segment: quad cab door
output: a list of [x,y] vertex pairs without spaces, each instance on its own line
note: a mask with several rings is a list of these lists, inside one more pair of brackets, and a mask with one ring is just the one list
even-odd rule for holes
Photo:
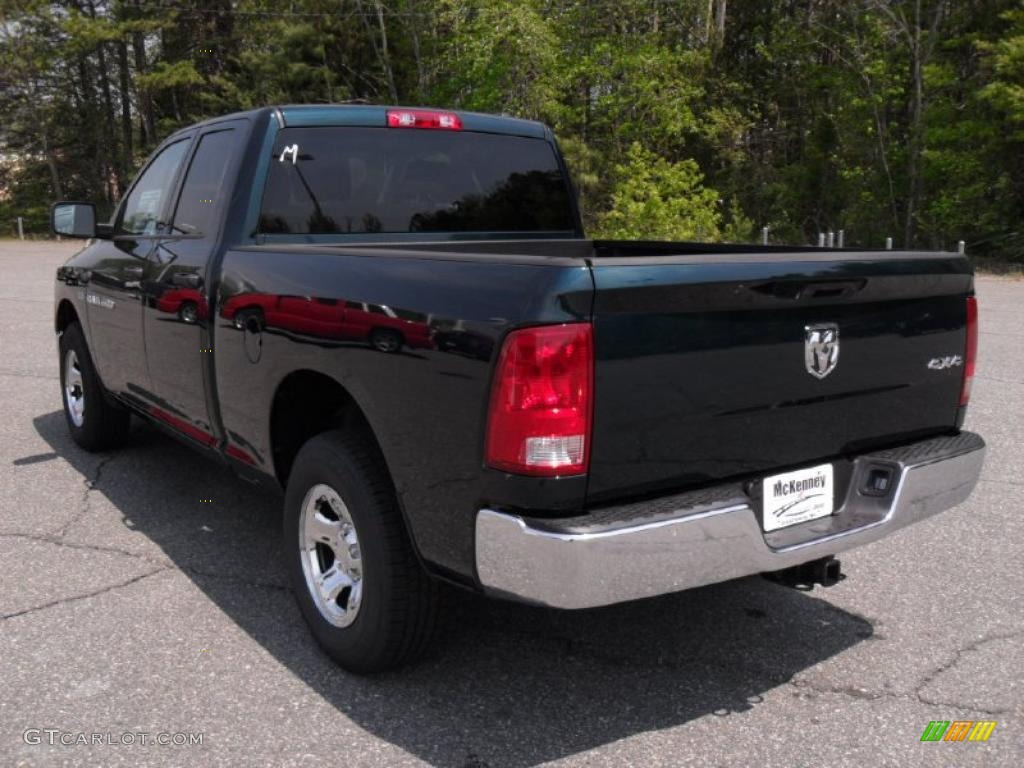
[[212,364],[212,341],[210,308],[211,278],[209,268],[220,241],[223,221],[228,205],[237,155],[236,144],[243,139],[242,120],[213,125],[199,134],[187,165],[168,228],[150,255],[145,269],[143,322],[147,365],[154,398],[151,414],[178,431],[204,445],[211,446],[217,443],[219,436],[211,398],[207,395],[208,371]]
[[97,240],[92,247],[95,256],[85,294],[91,339],[91,353],[102,381],[107,389],[137,401],[146,401],[150,388],[142,325],[142,283],[149,256],[156,246],[170,206],[171,194],[191,141],[190,135],[166,145],[157,152],[136,180],[114,218],[112,238]]

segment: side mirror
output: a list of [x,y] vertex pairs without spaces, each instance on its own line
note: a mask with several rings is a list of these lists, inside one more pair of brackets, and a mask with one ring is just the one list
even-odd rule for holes
[[51,207],[51,229],[54,234],[71,237],[82,238],[94,238],[97,234],[95,208],[92,203],[76,202],[59,202]]

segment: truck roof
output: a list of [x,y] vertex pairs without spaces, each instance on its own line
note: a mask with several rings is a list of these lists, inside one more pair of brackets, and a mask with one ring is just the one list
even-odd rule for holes
[[268,106],[212,118],[181,129],[174,134],[234,119],[262,117],[270,113],[276,117],[281,127],[342,126],[386,126],[388,110],[411,110],[442,111],[455,114],[462,120],[462,130],[547,139],[551,139],[551,132],[543,123],[511,117],[456,110],[439,110],[435,108],[356,104],[290,104]]

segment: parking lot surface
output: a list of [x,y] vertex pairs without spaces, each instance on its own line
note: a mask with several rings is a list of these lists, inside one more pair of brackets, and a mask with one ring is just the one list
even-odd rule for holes
[[[801,592],[752,578],[627,605],[570,613],[459,598],[429,658],[415,667],[369,679],[343,673],[320,652],[304,626],[280,566],[278,498],[256,492],[219,467],[145,425],[135,424],[129,447],[104,455],[85,454],[69,440],[62,416],[52,315],[53,271],[77,248],[73,243],[0,243],[0,765],[295,765],[493,767],[547,764],[601,766],[1020,766],[1024,756],[1024,281],[980,277],[977,283],[981,316],[980,365],[967,427],[984,435],[990,448],[983,480],[967,504],[842,557],[847,579],[831,589]],[[930,720],[992,720],[998,723],[986,743],[921,743]],[[202,744],[153,744],[159,734],[201,735]]]

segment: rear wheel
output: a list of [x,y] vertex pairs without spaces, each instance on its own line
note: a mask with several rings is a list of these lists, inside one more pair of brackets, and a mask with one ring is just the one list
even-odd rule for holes
[[235,315],[233,322],[234,326],[239,330],[245,330],[250,327],[253,332],[261,331],[265,325],[263,313],[259,308],[246,308],[238,311]]
[[303,446],[293,464],[286,490],[284,530],[287,566],[300,609],[318,642],[340,665],[353,672],[367,673],[385,670],[414,660],[425,650],[433,633],[438,605],[438,587],[422,568],[413,551],[387,472],[373,442],[362,436],[334,431],[317,435]]
[[77,444],[88,451],[99,451],[115,447],[123,443],[127,436],[130,424],[130,413],[110,402],[97,375],[80,326],[72,322],[61,334],[59,343],[62,396],[66,421],[72,437]]
[[387,353],[394,353],[400,351],[403,341],[401,334],[396,331],[385,329],[376,329],[371,332],[369,339],[372,346],[379,351]]
[[186,323],[193,324],[197,322],[199,318],[198,304],[195,302],[187,301],[182,303],[178,311],[179,319]]

